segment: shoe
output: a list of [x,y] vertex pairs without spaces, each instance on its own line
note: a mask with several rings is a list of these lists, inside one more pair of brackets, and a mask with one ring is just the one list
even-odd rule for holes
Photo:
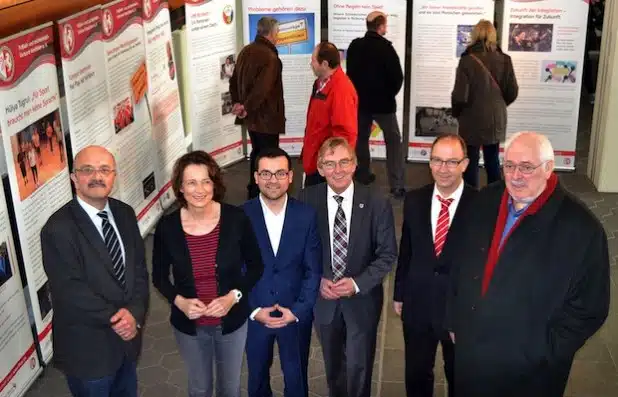
[[404,199],[406,194],[406,190],[403,188],[400,188],[396,189],[391,189],[390,194],[391,192],[392,197],[398,200]]

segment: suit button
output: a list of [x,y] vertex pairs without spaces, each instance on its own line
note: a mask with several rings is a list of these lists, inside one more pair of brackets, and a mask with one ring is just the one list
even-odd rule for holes
[[474,311],[476,310],[476,306],[474,305],[472,305],[471,310]]
[[434,274],[435,276],[439,276],[439,273],[438,272],[434,272]]
[[276,293],[272,290],[271,289],[270,294],[274,296],[275,294]]
[[475,275],[473,279],[475,280],[478,280],[479,278],[479,276],[477,275],[476,276]]

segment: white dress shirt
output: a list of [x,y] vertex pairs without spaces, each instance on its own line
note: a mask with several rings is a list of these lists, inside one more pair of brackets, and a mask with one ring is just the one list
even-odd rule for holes
[[[334,224],[339,204],[335,198],[338,194],[333,191],[330,186],[327,186],[327,205],[329,225],[331,256],[331,264],[333,260],[333,243],[334,245],[333,236]],[[341,206],[345,216],[346,224],[346,237],[349,245],[350,228],[353,204],[354,190],[354,182],[352,182],[348,188],[339,195],[343,198]],[[356,293],[360,292],[359,288],[354,280],[353,281]]]
[[78,202],[87,214],[91,220],[101,236],[104,242],[103,225],[102,227],[103,219],[96,214],[102,211],[106,211],[108,216],[109,221],[115,231],[118,238],[122,254],[123,260],[126,263],[125,251],[123,243],[122,238],[118,229],[112,212],[109,206],[109,202],[107,202],[104,209],[100,210],[87,203],[78,196],[76,196]]
[[456,212],[457,207],[462,195],[464,187],[464,183],[462,180],[460,184],[450,197],[445,197],[441,195],[434,183],[434,188],[432,197],[431,210],[431,219],[432,233],[434,240],[435,238],[436,229],[441,207],[441,203],[437,197],[440,196],[444,199],[453,199],[453,201],[449,207],[449,227],[451,225]]
[[268,234],[273,252],[276,256],[278,251],[283,229],[288,198],[286,193],[283,206],[279,214],[275,214],[267,205],[264,201],[260,193],[259,197]]

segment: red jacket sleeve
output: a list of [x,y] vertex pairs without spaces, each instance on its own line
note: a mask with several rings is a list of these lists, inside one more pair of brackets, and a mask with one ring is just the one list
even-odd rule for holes
[[357,115],[358,109],[358,101],[356,91],[352,85],[348,88],[335,93],[331,109],[331,116],[332,136],[341,137],[345,138],[352,147],[355,148],[357,139],[358,125]]

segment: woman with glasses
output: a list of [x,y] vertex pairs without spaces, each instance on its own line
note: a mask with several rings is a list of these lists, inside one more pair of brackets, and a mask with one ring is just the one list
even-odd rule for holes
[[156,228],[153,251],[153,284],[171,304],[171,322],[180,353],[188,368],[188,389],[190,397],[209,397],[213,395],[214,370],[216,370],[216,396],[221,397],[240,397],[240,376],[247,331],[247,320],[250,314],[247,298],[249,292],[261,277],[263,268],[260,250],[250,222],[242,209],[221,202],[225,192],[220,168],[210,155],[203,151],[195,151],[179,157],[173,169],[172,186],[180,208],[161,219]]
[[452,94],[452,114],[459,122],[459,133],[466,142],[468,157],[470,162],[464,174],[464,181],[475,188],[479,188],[479,162],[480,150],[482,146],[488,185],[501,179],[499,156],[499,146],[506,138],[507,106],[514,102],[518,94],[518,86],[510,57],[502,52],[497,44],[497,33],[492,23],[482,19],[472,30],[469,45],[462,55],[457,69],[455,85]]

